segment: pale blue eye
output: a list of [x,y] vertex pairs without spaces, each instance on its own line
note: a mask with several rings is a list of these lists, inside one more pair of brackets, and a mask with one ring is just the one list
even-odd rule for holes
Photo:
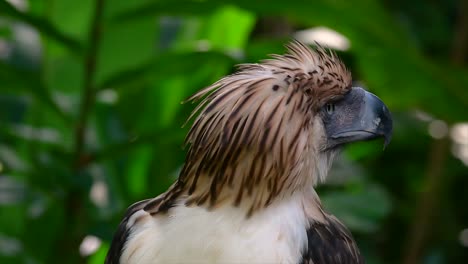
[[325,107],[326,108],[326,112],[329,114],[332,114],[335,110],[335,104],[331,103],[327,103]]

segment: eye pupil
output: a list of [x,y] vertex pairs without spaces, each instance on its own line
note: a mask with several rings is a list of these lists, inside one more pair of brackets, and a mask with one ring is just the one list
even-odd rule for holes
[[327,103],[329,104],[326,104],[326,109],[327,113],[331,114],[332,113],[335,111],[335,104],[331,103]]

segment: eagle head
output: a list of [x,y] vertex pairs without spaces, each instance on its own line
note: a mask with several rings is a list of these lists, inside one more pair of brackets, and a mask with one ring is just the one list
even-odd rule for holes
[[297,41],[287,45],[288,51],[285,55],[276,55],[257,64],[242,64],[236,73],[223,78],[212,85],[198,92],[188,99],[190,101],[201,100],[189,119],[198,114],[186,138],[186,143],[190,145],[185,163],[177,184],[179,192],[185,192],[188,197],[187,204],[207,205],[213,207],[227,202],[237,206],[247,205],[250,213],[254,210],[267,206],[279,197],[283,197],[312,186],[325,178],[337,150],[349,143],[383,137],[388,144],[392,133],[392,120],[389,110],[379,98],[359,87],[352,87],[351,74],[335,54],[319,46],[313,49]]

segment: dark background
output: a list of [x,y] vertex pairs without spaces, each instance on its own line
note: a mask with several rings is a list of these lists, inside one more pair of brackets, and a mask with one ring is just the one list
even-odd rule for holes
[[[81,0],[0,0],[0,263],[102,263],[113,233],[127,206],[136,201],[158,195],[175,179],[184,159],[183,140],[188,127],[180,128],[194,105],[179,103],[186,97],[234,70],[237,63],[256,62],[272,53],[284,53],[284,45],[294,38],[314,40],[336,49],[353,73],[354,80],[383,99],[394,114],[394,138],[384,152],[380,141],[351,145],[336,162],[328,182],[318,188],[326,208],[340,218],[353,232],[369,264],[400,263],[466,263],[468,256],[468,81],[467,59],[468,39],[468,1],[340,0],[303,1],[293,0],[244,1],[188,0]],[[323,34],[325,29],[332,32],[332,37]]]

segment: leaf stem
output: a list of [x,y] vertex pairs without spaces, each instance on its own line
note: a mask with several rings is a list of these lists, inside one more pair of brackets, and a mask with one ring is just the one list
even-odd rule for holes
[[89,39],[89,46],[84,65],[84,86],[81,99],[80,109],[75,132],[75,164],[79,164],[84,149],[87,123],[91,109],[95,101],[95,92],[94,81],[96,69],[98,49],[101,37],[101,23],[103,10],[104,0],[96,0],[95,13],[93,19]]
[[[94,81],[96,72],[97,58],[101,35],[101,28],[104,0],[96,0],[94,14],[89,34],[88,47],[84,60],[84,80],[80,108],[75,130],[75,142],[73,155],[72,174],[73,177],[81,177],[79,164],[83,157],[86,157],[85,152],[86,137],[87,125],[92,108],[95,102],[95,88]],[[87,208],[87,192],[78,184],[73,184],[73,182],[79,182],[79,179],[74,179],[67,191],[64,203],[65,209],[64,230],[63,235],[59,238],[57,248],[56,246],[58,256],[62,255],[62,260],[67,260],[63,263],[86,263],[86,259],[79,254],[79,246],[88,229],[90,219]]]

